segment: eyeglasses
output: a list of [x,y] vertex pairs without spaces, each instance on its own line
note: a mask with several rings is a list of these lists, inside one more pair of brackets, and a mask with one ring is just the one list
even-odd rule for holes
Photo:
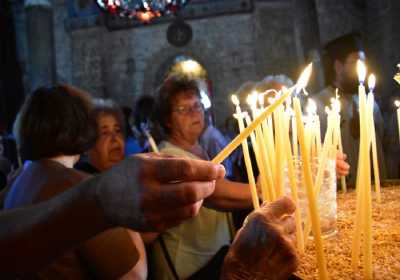
[[196,102],[194,105],[190,106],[181,106],[177,107],[172,111],[179,113],[177,114],[188,115],[194,112],[203,112],[204,109],[201,103],[200,102]]

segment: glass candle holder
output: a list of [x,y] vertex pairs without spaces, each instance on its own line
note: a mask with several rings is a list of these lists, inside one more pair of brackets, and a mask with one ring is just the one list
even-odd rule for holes
[[[337,212],[336,189],[337,185],[336,174],[336,163],[335,159],[328,159],[324,168],[322,184],[317,201],[321,224],[321,233],[323,238],[327,238],[336,234],[337,230],[336,222],[337,220]],[[307,219],[308,209],[308,202],[306,190],[304,183],[302,167],[302,161],[298,158],[294,158],[294,163],[295,177],[298,193],[298,201],[301,214],[303,229]],[[291,195],[290,183],[287,166],[284,168],[284,185],[286,195]],[[315,183],[319,166],[319,158],[314,158],[311,165],[313,182]]]

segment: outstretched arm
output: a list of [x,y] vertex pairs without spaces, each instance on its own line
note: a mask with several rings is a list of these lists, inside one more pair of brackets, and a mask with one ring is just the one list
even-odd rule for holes
[[155,154],[144,154],[128,158],[110,170],[96,177],[91,178],[70,189],[62,194],[42,203],[18,209],[5,211],[0,213],[0,271],[2,275],[37,271],[42,266],[47,264],[56,257],[91,237],[109,228],[118,226],[129,227],[138,231],[161,231],[178,224],[184,220],[192,217],[198,213],[202,200],[214,191],[214,181],[224,176],[224,169],[219,165],[215,165],[205,161],[183,159]]

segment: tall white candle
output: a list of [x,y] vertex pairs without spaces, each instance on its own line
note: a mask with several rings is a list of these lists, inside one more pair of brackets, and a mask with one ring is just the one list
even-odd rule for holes
[[374,95],[373,91],[375,87],[376,79],[372,73],[369,77],[368,82],[369,92],[367,101],[368,105],[368,109],[369,121],[372,150],[373,167],[374,177],[374,182],[376,195],[378,203],[381,203],[380,180],[379,168],[377,151],[376,134],[374,119]]
[[[247,138],[245,138],[242,143],[243,152],[246,168],[246,170],[248,177],[250,188],[253,205],[254,209],[258,209],[260,207],[258,197],[257,191],[256,184],[253,172],[252,165],[249,153],[249,151],[247,143]],[[235,117],[237,118],[240,132],[242,132],[244,129],[243,115],[240,108],[238,98],[234,95],[232,95],[232,102],[235,104],[236,108],[236,112]]]

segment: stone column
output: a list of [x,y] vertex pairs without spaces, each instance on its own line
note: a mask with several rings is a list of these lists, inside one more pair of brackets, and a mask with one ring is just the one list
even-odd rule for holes
[[51,3],[47,0],[25,0],[26,21],[27,27],[28,55],[28,68],[30,83],[30,90],[27,92],[31,92],[39,86],[51,85],[54,81],[54,51],[53,28],[53,15]]

